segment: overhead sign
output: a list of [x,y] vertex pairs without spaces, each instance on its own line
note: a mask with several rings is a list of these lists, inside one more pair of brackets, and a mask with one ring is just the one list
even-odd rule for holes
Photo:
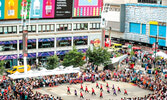
[[100,16],[101,14],[102,7],[103,3],[103,0],[74,0],[73,11],[73,17],[83,17],[96,16]]
[[56,0],[55,7],[55,18],[62,18],[63,17],[68,18],[72,17],[72,10],[73,0]]

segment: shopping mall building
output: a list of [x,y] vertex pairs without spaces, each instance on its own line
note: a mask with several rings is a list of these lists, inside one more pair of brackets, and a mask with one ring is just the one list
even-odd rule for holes
[[[55,7],[55,12],[53,8],[51,10],[53,14],[52,15],[50,11],[50,17],[47,16],[44,9],[42,14],[41,13],[48,1],[44,0],[31,0],[32,4],[31,5],[31,10],[30,15],[31,19],[29,24],[27,19],[28,41],[27,39],[28,54],[27,61],[30,65],[41,62],[45,62],[49,56],[58,55],[62,59],[65,54],[75,45],[78,51],[85,53],[89,47],[93,48],[95,42],[101,41],[101,30],[100,26],[101,22],[100,16],[101,14],[102,0],[96,0],[99,2],[94,2],[95,5],[89,5],[89,2],[80,2],[77,0],[48,0],[52,2],[52,7]],[[19,64],[23,64],[23,43],[22,36],[23,30],[22,26],[23,24],[21,18],[19,14],[19,8],[14,12],[10,11],[11,9],[6,8],[7,4],[6,2],[10,2],[14,0],[2,0],[1,3],[5,4],[0,6],[1,15],[0,18],[0,60],[4,60],[7,61],[6,66],[8,68]],[[40,4],[43,3],[43,8],[40,8],[40,13],[33,12],[33,8],[36,2],[40,2]],[[16,7],[17,9],[17,5],[14,5],[14,11]],[[39,14],[39,16],[33,15],[35,14]],[[87,3],[89,6],[84,5]],[[71,1],[71,5],[69,2]],[[50,10],[45,10],[48,11]]]

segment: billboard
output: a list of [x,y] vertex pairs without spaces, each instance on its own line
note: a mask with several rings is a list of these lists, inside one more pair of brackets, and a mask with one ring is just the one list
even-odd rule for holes
[[[22,1],[26,1],[24,0],[18,0],[18,19],[22,19],[21,18],[23,14],[22,15],[23,9],[22,5],[24,2]],[[27,12],[27,18],[29,18],[29,12]],[[31,2],[31,0],[26,0],[28,2]],[[30,4],[27,5],[30,6]]]
[[73,2],[72,4],[73,0],[56,0],[55,7],[55,18],[62,18],[63,17],[68,18],[72,17],[72,6]]
[[0,19],[4,19],[4,8],[5,0],[0,0]]
[[5,0],[5,14],[4,19],[16,19],[17,18],[18,8],[18,0]]
[[45,18],[54,18],[55,8],[55,0],[43,0],[43,12],[42,17]]
[[100,16],[101,14],[101,12],[103,4],[103,0],[74,0],[73,9],[73,17],[85,17],[96,16]]
[[30,18],[42,18],[43,8],[43,0],[31,0],[31,7]]

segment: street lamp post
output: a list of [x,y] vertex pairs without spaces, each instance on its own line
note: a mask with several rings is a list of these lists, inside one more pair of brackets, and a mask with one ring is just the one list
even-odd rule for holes
[[30,18],[30,8],[29,10],[30,6],[30,2],[27,2],[27,0],[23,0],[21,4],[22,6],[22,11],[21,11],[23,26],[22,25],[23,29],[23,33],[22,38],[23,36],[22,40],[23,38],[23,52],[24,66],[24,72],[26,75],[27,71],[27,55],[28,51],[27,47],[28,33],[26,23],[26,18],[28,14],[29,11],[29,20]]

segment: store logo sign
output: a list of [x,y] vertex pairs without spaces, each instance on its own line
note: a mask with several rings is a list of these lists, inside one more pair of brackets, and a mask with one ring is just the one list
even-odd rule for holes
[[95,40],[91,40],[90,43],[94,45],[94,47],[99,47],[100,45],[100,39],[93,39]]

